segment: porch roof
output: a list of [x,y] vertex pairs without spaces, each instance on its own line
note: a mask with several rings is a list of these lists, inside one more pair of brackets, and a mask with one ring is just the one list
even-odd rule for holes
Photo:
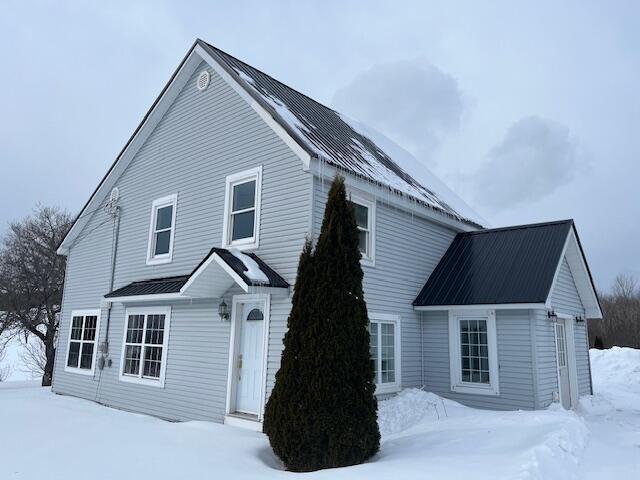
[[205,258],[187,275],[176,276],[135,281],[108,293],[103,297],[108,301],[130,302],[148,300],[190,298],[217,298],[221,296],[231,287],[236,284],[246,292],[256,292],[274,290],[288,291],[289,283],[254,253],[243,253],[236,250],[229,250],[221,248],[212,248]]

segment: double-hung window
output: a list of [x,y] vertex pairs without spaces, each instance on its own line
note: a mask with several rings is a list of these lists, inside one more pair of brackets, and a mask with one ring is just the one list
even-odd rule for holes
[[170,317],[170,307],[157,307],[153,308],[133,308],[127,309],[124,333],[120,375],[120,380],[157,386],[164,386]]
[[367,200],[351,193],[350,200],[353,205],[359,237],[359,247],[362,257],[362,264],[373,266],[374,262],[375,240],[375,202]]
[[370,348],[371,360],[375,373],[376,393],[391,393],[399,390],[401,385],[400,372],[401,361],[400,354],[400,324],[399,317],[392,315],[372,313],[370,311],[369,318]]
[[495,311],[490,310],[486,311],[449,311],[450,364],[451,390],[456,392],[489,395],[499,395],[499,387]]
[[172,261],[177,201],[177,193],[155,200],[152,205],[148,249],[147,264],[153,264],[168,263]]
[[262,166],[226,177],[225,199],[225,213],[223,229],[223,247],[235,247],[247,249],[258,247],[259,239]]
[[97,349],[97,342],[99,331],[100,310],[83,310],[79,311],[72,311],[66,365],[64,370],[82,374],[93,375],[95,367],[95,361]]

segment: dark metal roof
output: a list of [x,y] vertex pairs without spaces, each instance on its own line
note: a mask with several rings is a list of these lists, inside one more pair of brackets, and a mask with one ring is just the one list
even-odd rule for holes
[[[264,262],[254,253],[244,253],[249,257],[255,261],[268,279],[268,283],[257,282],[249,278],[245,273],[247,269],[243,262],[230,252],[229,250],[221,248],[212,248],[209,254],[205,258],[202,263],[211,255],[215,253],[239,275],[248,286],[263,286],[275,288],[289,288],[288,282]],[[197,267],[192,274],[197,270]]]
[[256,286],[276,288],[289,288],[289,283],[264,262],[259,257],[253,253],[245,253],[257,263],[261,270],[267,277],[269,281],[265,283],[254,281],[246,276],[247,269],[243,262],[234,255],[228,250],[221,248],[212,248],[207,255],[189,275],[178,276],[143,280],[134,282],[106,294],[104,298],[161,294],[174,293],[178,293],[181,289],[188,281],[211,256],[215,253],[249,286]]
[[132,296],[174,293],[179,292],[182,287],[189,279],[188,275],[152,279],[133,282],[125,286],[108,293],[103,297],[108,298],[126,296]]
[[462,233],[457,235],[414,302],[414,306],[506,304],[515,303],[544,303],[550,291],[568,234],[573,226],[573,220],[552,222]]
[[[285,129],[310,156],[320,158],[338,168],[350,172],[391,189],[397,193],[408,195],[434,209],[465,222],[477,225],[474,221],[463,216],[430,189],[422,185],[403,169],[369,137],[355,129],[340,114],[255,68],[203,41],[197,40],[253,98]],[[290,114],[296,119],[286,118]]]

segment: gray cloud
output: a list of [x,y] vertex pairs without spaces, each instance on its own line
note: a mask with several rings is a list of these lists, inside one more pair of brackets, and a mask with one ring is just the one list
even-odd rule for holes
[[573,179],[578,161],[579,153],[577,141],[566,126],[537,116],[528,116],[517,121],[509,127],[502,141],[490,150],[487,155],[487,160],[473,176],[467,177],[467,182],[471,183],[478,201],[491,208],[504,209],[517,204],[538,200],[549,195]]
[[455,78],[439,69],[423,58],[376,65],[358,75],[346,86],[336,91],[332,102],[336,109],[379,130],[400,144],[419,158],[428,161],[432,161],[432,154],[445,135],[458,129],[465,106],[464,98]]

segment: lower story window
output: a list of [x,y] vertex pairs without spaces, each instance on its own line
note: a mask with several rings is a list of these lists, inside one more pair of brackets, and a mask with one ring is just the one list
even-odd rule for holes
[[495,311],[472,311],[450,312],[449,320],[451,391],[491,395],[499,395],[498,382],[497,347],[495,316]]
[[160,308],[127,309],[122,355],[121,380],[161,386],[164,384],[164,375],[166,364],[166,354],[170,315],[170,307],[158,307]]
[[371,313],[369,326],[370,338],[370,350],[373,367],[375,373],[376,393],[392,392],[400,389],[400,324],[398,316]]
[[94,370],[96,353],[97,349],[96,345],[99,329],[100,310],[84,310],[82,311],[73,311],[71,315],[71,321],[67,354],[67,360],[65,370],[77,373],[93,374]]

